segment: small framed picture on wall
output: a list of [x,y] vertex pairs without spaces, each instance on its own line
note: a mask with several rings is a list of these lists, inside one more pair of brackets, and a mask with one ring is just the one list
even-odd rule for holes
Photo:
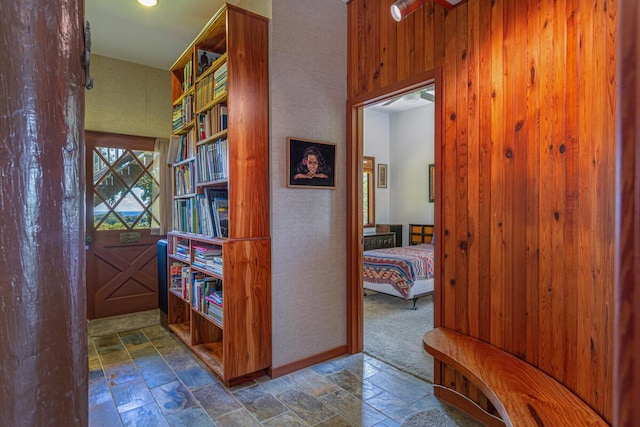
[[335,171],[336,159],[336,144],[324,142],[287,137],[287,187],[335,189],[336,181]]
[[378,164],[378,182],[377,184],[378,188],[387,188],[387,177],[388,165],[386,164]]
[[435,194],[435,175],[434,177],[435,169],[435,165],[433,164],[429,164],[428,167],[428,201],[430,202],[434,202]]

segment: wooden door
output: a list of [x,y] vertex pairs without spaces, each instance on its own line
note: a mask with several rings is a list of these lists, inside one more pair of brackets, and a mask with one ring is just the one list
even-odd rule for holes
[[157,252],[157,241],[161,236],[150,235],[151,223],[155,220],[149,208],[158,201],[152,190],[152,183],[158,179],[153,172],[155,138],[150,138],[86,131],[87,150],[87,199],[87,243],[87,315],[89,319],[99,318],[153,309],[158,307]]

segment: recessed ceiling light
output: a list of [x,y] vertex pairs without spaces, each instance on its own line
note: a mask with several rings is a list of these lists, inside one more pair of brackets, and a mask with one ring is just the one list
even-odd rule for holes
[[144,6],[151,7],[155,6],[158,4],[158,0],[137,0],[138,2],[139,3]]

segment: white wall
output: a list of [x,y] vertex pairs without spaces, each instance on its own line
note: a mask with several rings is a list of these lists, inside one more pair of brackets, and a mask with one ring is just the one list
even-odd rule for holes
[[[346,73],[347,5],[339,0],[273,0],[270,27],[270,94],[272,262],[273,368],[277,368],[346,345]],[[336,190],[286,188],[286,140],[287,136],[337,143]]]
[[435,157],[434,144],[435,135],[434,120],[434,103],[426,106],[417,108],[399,113],[395,113],[390,116],[390,166],[389,170],[390,188],[390,222],[404,224],[403,231],[403,244],[408,245],[408,223],[425,224],[434,222],[434,203],[428,201],[428,165],[434,162]]
[[376,182],[375,187],[375,223],[388,224],[390,220],[390,189],[391,177],[387,177],[387,188],[377,188],[378,172],[378,165],[380,163],[389,165],[390,161],[389,146],[389,116],[390,115],[369,109],[364,109],[364,155],[375,157],[376,166],[375,167]]

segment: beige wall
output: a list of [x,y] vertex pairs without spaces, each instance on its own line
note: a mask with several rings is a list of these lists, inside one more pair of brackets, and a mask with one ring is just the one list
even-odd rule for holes
[[91,75],[95,78],[94,89],[86,91],[85,114],[85,129],[90,130],[132,135],[155,137],[168,137],[171,133],[171,83],[169,71],[97,55],[91,55]]
[[[273,369],[346,345],[346,117],[346,4],[337,0],[273,0],[270,33],[270,83],[272,248]],[[286,140],[287,136],[337,143],[336,190],[286,188]]]
[[234,1],[227,1],[228,3],[232,3],[242,8],[253,12],[271,19],[272,9],[272,0],[236,0]]

